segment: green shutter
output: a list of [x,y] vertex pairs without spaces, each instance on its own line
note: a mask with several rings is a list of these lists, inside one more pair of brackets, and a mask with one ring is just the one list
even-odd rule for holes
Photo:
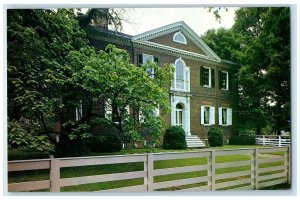
[[213,69],[211,69],[211,87],[214,88],[215,88],[215,70]]
[[219,82],[219,89],[222,89],[222,71],[219,71],[218,75],[219,74],[218,78]]
[[143,55],[142,54],[138,54],[138,66],[140,67],[143,63]]
[[204,69],[201,65],[200,70],[200,85],[203,86],[204,84]]

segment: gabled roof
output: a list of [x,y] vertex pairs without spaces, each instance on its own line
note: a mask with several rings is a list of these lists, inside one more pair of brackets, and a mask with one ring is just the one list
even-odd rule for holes
[[211,48],[207,46],[205,42],[184,22],[180,21],[158,28],[139,34],[132,37],[132,41],[141,44],[141,43],[145,43],[145,44],[150,40],[157,37],[176,31],[180,31],[201,49],[206,55],[206,56],[210,58],[210,60],[214,60],[217,62],[221,62],[222,60]]

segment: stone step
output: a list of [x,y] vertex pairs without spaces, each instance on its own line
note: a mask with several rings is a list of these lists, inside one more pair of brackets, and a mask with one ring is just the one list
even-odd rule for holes
[[194,135],[189,135],[191,136],[186,136],[187,147],[190,148],[194,148],[205,147],[205,144],[203,142],[198,136]]

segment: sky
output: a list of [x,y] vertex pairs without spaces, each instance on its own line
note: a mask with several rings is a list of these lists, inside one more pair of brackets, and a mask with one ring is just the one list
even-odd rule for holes
[[227,28],[231,28],[234,23],[234,19],[236,7],[229,7],[227,12],[223,7],[220,12],[221,18],[221,23],[217,21],[213,13],[209,12],[208,8],[194,7],[188,8],[135,8],[125,9],[125,17],[130,23],[123,23],[123,32],[130,35],[134,35],[138,34],[166,25],[179,21],[183,21],[195,31],[198,35],[202,35],[208,30],[213,28],[216,29],[222,27]]

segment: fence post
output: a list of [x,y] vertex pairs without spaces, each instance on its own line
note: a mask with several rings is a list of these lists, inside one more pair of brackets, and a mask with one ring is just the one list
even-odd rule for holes
[[281,147],[281,136],[279,136],[279,147]]
[[51,162],[50,169],[50,191],[53,192],[60,192],[60,161],[61,160],[52,158],[50,162]]
[[289,184],[291,184],[291,147],[289,144],[287,147],[287,151],[289,151],[285,154],[287,154],[287,158],[286,160],[288,167],[287,175],[288,183]]
[[153,165],[154,167],[153,155],[152,153],[148,153],[147,156],[147,191],[153,191],[153,167],[154,169]]
[[211,153],[209,157],[208,158],[208,165],[209,167],[208,172],[208,176],[212,177],[210,179],[210,181],[208,181],[208,187],[210,183],[211,189],[213,192],[215,189],[215,150],[211,150]]
[[263,135],[263,146],[265,146],[265,135]]
[[258,170],[258,150],[256,147],[254,150],[254,189],[256,189],[257,191],[258,187],[258,175],[259,177]]

